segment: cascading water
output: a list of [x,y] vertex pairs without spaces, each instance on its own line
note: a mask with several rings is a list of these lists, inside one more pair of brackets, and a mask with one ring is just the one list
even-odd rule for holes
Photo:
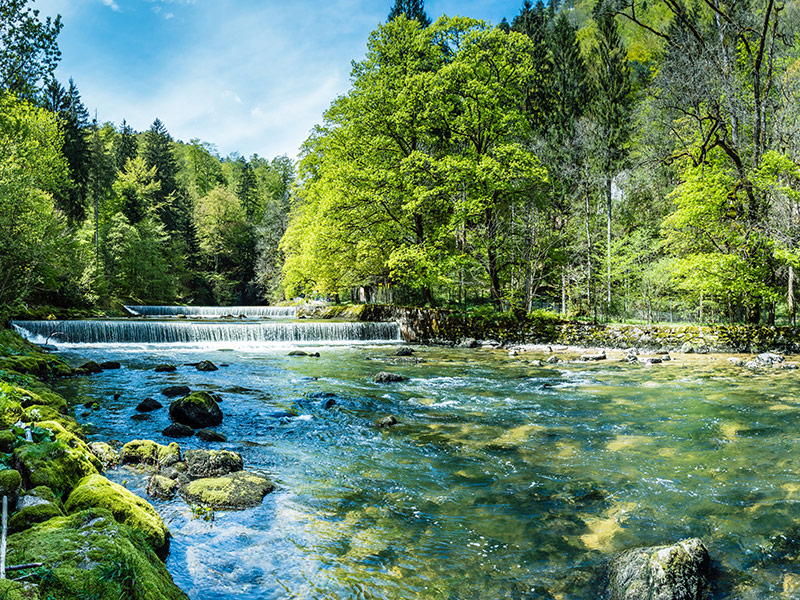
[[233,306],[227,307],[205,306],[166,306],[132,305],[125,307],[129,312],[137,316],[151,316],[166,317],[182,315],[194,317],[210,318],[228,316],[243,316],[258,318],[292,318],[296,316],[296,307],[290,306]]
[[54,343],[81,344],[149,343],[153,344],[222,342],[233,343],[383,341],[396,341],[400,339],[399,329],[396,323],[377,322],[263,322],[204,323],[176,321],[111,320],[99,321],[16,321],[12,323],[19,333],[32,341],[41,342],[49,340]]

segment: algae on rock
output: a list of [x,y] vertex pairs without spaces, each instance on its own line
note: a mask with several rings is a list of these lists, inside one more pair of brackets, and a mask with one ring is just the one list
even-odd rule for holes
[[24,445],[14,450],[14,458],[17,468],[20,472],[27,489],[39,486],[45,486],[49,487],[58,494],[68,494],[84,477],[99,473],[94,462],[98,460],[91,454],[87,455],[83,450],[69,447],[66,443],[60,440],[55,441]]
[[180,490],[187,502],[203,504],[215,508],[241,509],[260,505],[265,495],[274,490],[274,485],[270,479],[254,473],[241,471],[220,477],[200,479],[191,482]]

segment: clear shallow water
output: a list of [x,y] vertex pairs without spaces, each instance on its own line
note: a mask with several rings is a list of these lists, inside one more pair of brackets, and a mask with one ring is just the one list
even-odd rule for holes
[[[377,598],[483,599],[488,598],[598,598],[607,559],[616,551],[700,535],[706,542],[719,572],[716,598],[800,597],[783,593],[786,573],[797,567],[800,510],[800,445],[796,433],[800,407],[797,376],[788,371],[761,375],[727,367],[723,357],[687,357],[652,368],[615,364],[531,366],[532,354],[511,358],[503,351],[418,348],[413,356],[425,362],[404,362],[391,356],[398,345],[242,345],[238,347],[122,344],[99,347],[77,346],[63,351],[68,360],[120,360],[123,369],[61,383],[64,394],[98,401],[101,407],[80,418],[94,440],[149,438],[166,444],[160,433],[169,423],[166,408],[144,421],[131,421],[137,402],[169,385],[182,384],[221,393],[227,444],[212,445],[241,452],[247,469],[268,473],[279,486],[258,508],[240,512],[217,512],[214,523],[194,519],[183,501],[152,502],[165,518],[174,536],[168,566],[176,582],[192,599]],[[183,365],[173,374],[155,374],[151,368],[166,361],[181,365],[205,359],[230,365],[208,374]],[[143,495],[145,476],[122,468],[109,474]],[[390,370],[411,378],[401,384],[377,385],[369,379],[379,370]],[[372,420],[393,413],[400,423],[387,431],[371,427]],[[788,551],[764,551],[777,535],[787,536]],[[288,358],[289,349],[320,351],[321,358]],[[179,440],[182,448],[207,447],[197,439]],[[337,405],[327,410],[321,393],[331,394]]]

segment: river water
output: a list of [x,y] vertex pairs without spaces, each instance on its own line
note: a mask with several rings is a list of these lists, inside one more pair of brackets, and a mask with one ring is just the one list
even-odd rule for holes
[[[160,432],[169,424],[166,407],[137,422],[134,407],[146,396],[158,398],[163,387],[180,384],[221,394],[226,444],[206,444],[194,438],[179,441],[182,448],[213,447],[241,452],[247,469],[268,474],[279,487],[256,509],[216,512],[213,522],[195,517],[183,500],[152,501],[174,535],[167,565],[177,584],[193,599],[492,599],[542,598],[585,599],[602,597],[605,567],[616,551],[697,536],[705,540],[715,565],[715,598],[800,598],[796,589],[800,540],[800,438],[796,435],[800,409],[798,376],[788,370],[757,374],[729,366],[724,356],[679,356],[671,363],[649,367],[608,362],[535,366],[536,352],[510,357],[506,351],[416,347],[412,360],[393,357],[399,344],[391,330],[383,339],[161,343],[71,343],[60,354],[75,365],[88,360],[118,360],[124,368],[59,383],[60,392],[83,403],[96,400],[100,408],[78,413],[92,440],[150,439],[167,444]],[[111,471],[108,476],[143,495],[147,476],[130,468]],[[384,369],[406,376],[406,382],[385,385],[372,383],[371,376]],[[215,372],[200,372],[185,364],[207,359],[224,366]],[[377,429],[372,421],[391,414],[400,422],[390,429]],[[176,373],[154,373],[154,366],[164,362],[180,365]],[[319,358],[286,356],[297,348],[321,354]]]

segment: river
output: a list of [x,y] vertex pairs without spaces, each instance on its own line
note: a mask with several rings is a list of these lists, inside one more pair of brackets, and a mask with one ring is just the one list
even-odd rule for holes
[[[216,512],[213,521],[197,518],[183,500],[151,500],[174,535],[167,565],[176,582],[193,599],[438,599],[597,598],[604,583],[605,566],[616,551],[697,536],[704,540],[714,561],[716,598],[797,597],[790,572],[800,551],[800,438],[796,433],[800,409],[798,376],[788,370],[758,374],[730,366],[723,356],[675,356],[672,362],[651,367],[609,361],[536,366],[545,354],[528,352],[512,357],[504,350],[416,347],[412,358],[393,356],[400,343],[391,325],[361,331],[353,324],[317,324],[294,320],[235,323],[142,319],[108,327],[194,328],[203,333],[176,341],[165,333],[131,334],[124,343],[101,343],[102,337],[62,339],[60,355],[75,365],[88,360],[118,360],[123,368],[60,382],[57,389],[69,398],[98,403],[96,410],[78,408],[78,417],[93,441],[149,439],[168,444],[160,432],[170,423],[166,408],[134,421],[135,407],[147,395],[164,401],[160,389],[180,383],[221,394],[226,443],[207,444],[197,439],[177,440],[183,448],[222,448],[242,453],[246,469],[268,474],[279,487],[256,509]],[[143,496],[147,474],[122,467],[107,475]],[[316,333],[270,339],[236,327],[316,329]],[[402,374],[408,380],[381,386],[370,379],[378,370]],[[221,366],[217,372],[201,372],[186,364],[208,359]],[[374,420],[393,414],[399,423],[388,430],[374,427]],[[160,362],[179,365],[176,373],[154,373]],[[287,356],[294,348],[319,353],[319,358]]]

